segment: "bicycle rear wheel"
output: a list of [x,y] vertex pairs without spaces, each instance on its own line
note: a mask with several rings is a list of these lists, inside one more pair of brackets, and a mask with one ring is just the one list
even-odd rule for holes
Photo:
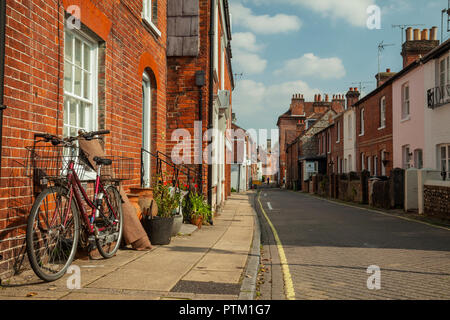
[[80,224],[78,208],[72,199],[69,209],[69,197],[67,189],[60,187],[50,187],[41,192],[35,201],[28,219],[26,238],[27,248],[27,254],[32,268],[38,277],[47,282],[54,281],[62,277],[72,262],[75,256],[78,244]]
[[102,209],[100,213],[100,218],[95,223],[97,228],[101,230],[96,238],[97,249],[102,256],[107,259],[113,257],[119,248],[121,243],[123,232],[123,218],[121,197],[119,192],[115,186],[110,185],[104,188],[106,193],[103,203]]

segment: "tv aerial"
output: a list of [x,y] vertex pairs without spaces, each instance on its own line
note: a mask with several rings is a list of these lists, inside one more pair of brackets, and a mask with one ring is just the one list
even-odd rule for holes
[[374,83],[374,81],[359,81],[357,82],[353,82],[350,84],[354,85],[358,85],[359,91],[362,95],[364,89],[365,89],[368,87],[364,85],[366,85]]
[[409,27],[420,26],[424,26],[424,24],[396,24],[398,25],[393,24],[392,27],[393,28],[399,28],[401,31],[401,46],[404,42],[404,30]]
[[379,79],[380,81],[379,76],[381,69],[381,57],[382,53],[385,49],[386,47],[391,46],[395,46],[395,44],[384,44],[384,41],[382,41],[378,46],[378,81]]

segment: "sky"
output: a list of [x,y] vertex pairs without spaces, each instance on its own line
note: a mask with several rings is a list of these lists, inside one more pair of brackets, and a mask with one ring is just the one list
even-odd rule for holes
[[[306,101],[312,101],[315,94],[344,94],[352,87],[360,87],[362,81],[363,95],[375,89],[378,69],[378,45],[382,42],[387,45],[381,55],[381,72],[389,68],[394,72],[400,71],[402,67],[401,47],[402,37],[401,29],[392,27],[392,25],[424,24],[412,28],[429,29],[434,26],[439,27],[438,40],[441,36],[441,10],[448,7],[448,0],[230,0],[230,9],[232,16],[232,61],[236,84],[233,94],[233,111],[236,115],[238,125],[246,129],[275,129],[278,117],[289,109],[290,102],[293,94],[304,94]],[[366,12],[373,4],[380,8],[380,29],[370,29],[366,24],[374,11]],[[448,39],[447,25],[444,17],[444,40]]]

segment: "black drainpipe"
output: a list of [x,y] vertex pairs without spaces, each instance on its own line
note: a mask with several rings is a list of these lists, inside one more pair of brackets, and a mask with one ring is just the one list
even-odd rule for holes
[[7,108],[4,105],[4,78],[5,48],[6,14],[6,0],[2,0],[0,10],[0,177],[1,179],[2,157],[2,150],[3,128],[3,111]]
[[[210,59],[209,82],[209,95],[208,118],[208,129],[213,129],[213,110],[214,88],[214,50],[215,22],[215,0],[210,0],[210,30],[209,34],[210,38]],[[208,204],[212,207],[212,166],[210,162],[208,165]]]

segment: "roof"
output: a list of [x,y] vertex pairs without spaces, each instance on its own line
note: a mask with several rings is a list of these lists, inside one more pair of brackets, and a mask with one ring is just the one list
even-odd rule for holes
[[355,103],[354,106],[357,106],[365,102],[373,96],[377,94],[395,81],[408,73],[413,70],[420,65],[440,56],[446,52],[450,49],[450,39],[449,39],[437,47],[421,58],[416,60],[407,66],[390,78],[387,81],[364,97]]

